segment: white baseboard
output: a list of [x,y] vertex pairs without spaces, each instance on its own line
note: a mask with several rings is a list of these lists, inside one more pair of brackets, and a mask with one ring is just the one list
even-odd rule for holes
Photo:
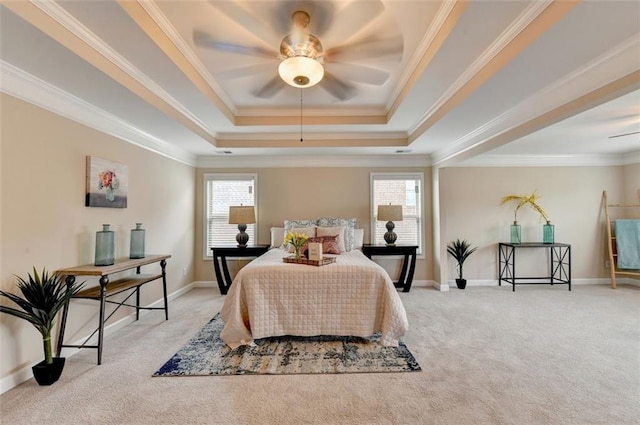
[[[571,282],[572,286],[577,285],[610,285],[610,279],[608,278],[586,278],[572,279]],[[498,279],[467,279],[467,287],[472,286],[498,286]],[[626,277],[616,279],[617,284],[623,284],[627,285],[640,286],[640,280]],[[447,286],[456,287],[455,279],[447,281]],[[502,282],[504,287],[512,284]],[[438,288],[437,282],[434,282],[434,287]],[[560,285],[563,283],[557,283]]]
[[[41,361],[38,361],[19,370],[12,374],[0,379],[0,395],[17,386],[33,377],[32,367]],[[135,322],[135,311],[129,315],[113,323],[106,326],[104,330],[106,336],[110,335],[131,323]],[[167,295],[168,301],[173,301],[191,290],[197,286],[195,281]],[[78,353],[81,349],[69,347],[62,350],[61,356],[68,358]],[[162,307],[164,302],[163,297],[148,305],[147,307]],[[85,343],[96,346],[98,337],[95,334],[90,340]],[[76,341],[72,342],[73,345],[78,345],[84,343],[88,335],[83,338],[80,338]],[[148,310],[140,310],[140,318],[152,312]]]
[[213,281],[195,281],[194,284],[196,288],[218,288],[218,286],[217,282]]

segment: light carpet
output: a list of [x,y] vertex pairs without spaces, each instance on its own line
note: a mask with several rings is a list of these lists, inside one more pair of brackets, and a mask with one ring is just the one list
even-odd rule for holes
[[218,313],[202,329],[152,376],[243,375],[248,374],[314,374],[408,372],[421,370],[419,365],[404,343],[400,342],[399,347],[389,347],[380,344],[380,333],[367,338],[328,336],[302,337],[287,336],[258,339],[254,345],[241,346],[232,350],[219,338],[224,325]]

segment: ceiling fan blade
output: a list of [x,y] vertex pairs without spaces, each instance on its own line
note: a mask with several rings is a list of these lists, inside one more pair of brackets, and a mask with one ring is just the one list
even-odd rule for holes
[[354,81],[371,85],[381,86],[389,79],[390,74],[386,71],[367,66],[348,63],[337,62],[333,62],[330,64],[332,71],[339,71],[340,76],[345,79],[350,81]]
[[268,99],[272,97],[284,88],[284,83],[280,77],[277,75],[274,77],[262,87],[256,91],[253,92],[254,96],[265,99]]
[[229,18],[246,30],[250,32],[260,39],[270,44],[274,44],[279,41],[280,35],[274,33],[272,29],[254,16],[251,12],[237,3],[232,1],[215,1],[211,0],[209,3]]
[[344,24],[344,19],[342,19],[341,25],[332,25],[331,30],[331,39],[338,40],[347,40],[359,30],[366,26],[384,11],[384,5],[380,0],[370,1],[354,1],[349,2],[345,7],[337,11],[337,16],[348,19],[348,25]]
[[325,71],[323,79],[319,85],[330,94],[342,101],[347,100],[355,96],[355,87],[345,82],[340,80],[335,77],[330,73]]
[[403,53],[403,40],[402,36],[383,39],[374,39],[370,38],[356,43],[351,43],[331,48],[325,51],[324,55],[328,61],[333,61],[348,60],[350,61],[362,59],[388,57],[391,59],[396,56],[401,60]]
[[263,64],[251,65],[247,66],[238,68],[234,68],[229,70],[218,73],[217,76],[223,79],[228,79],[230,80],[243,78],[266,73],[272,73],[276,69],[273,63],[261,63]]
[[194,30],[193,35],[193,40],[195,45],[200,47],[214,49],[231,53],[272,58],[277,58],[278,52],[257,46],[246,46],[217,41],[213,39],[210,34],[198,30]]
[[635,131],[637,132],[632,132],[628,133],[615,135],[607,137],[610,139],[613,138],[628,136],[631,135],[640,134],[640,131]]

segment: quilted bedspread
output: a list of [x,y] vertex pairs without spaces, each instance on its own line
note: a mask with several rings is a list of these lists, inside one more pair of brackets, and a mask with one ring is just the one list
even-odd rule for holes
[[384,269],[357,250],[338,255],[335,263],[318,267],[309,265],[284,263],[282,258],[292,254],[280,249],[273,249],[244,266],[236,276],[225,300],[221,313],[225,326],[220,335],[224,342],[232,348],[251,343],[253,339],[275,336],[291,335],[302,336],[329,335],[366,337],[378,332],[382,333],[381,342],[386,345],[397,346],[398,340],[408,330],[408,323],[404,307],[393,283]]

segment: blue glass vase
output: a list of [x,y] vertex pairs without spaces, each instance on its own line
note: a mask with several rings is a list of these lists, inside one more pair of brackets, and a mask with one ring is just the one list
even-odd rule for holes
[[97,266],[104,266],[113,265],[115,262],[115,232],[110,229],[110,224],[103,224],[103,230],[96,232],[95,264]]
[[142,228],[142,223],[136,223],[136,228],[131,230],[130,247],[130,259],[140,259],[145,257],[145,229]]
[[510,243],[516,244],[520,244],[521,242],[521,226],[517,224],[516,220],[510,227]]

